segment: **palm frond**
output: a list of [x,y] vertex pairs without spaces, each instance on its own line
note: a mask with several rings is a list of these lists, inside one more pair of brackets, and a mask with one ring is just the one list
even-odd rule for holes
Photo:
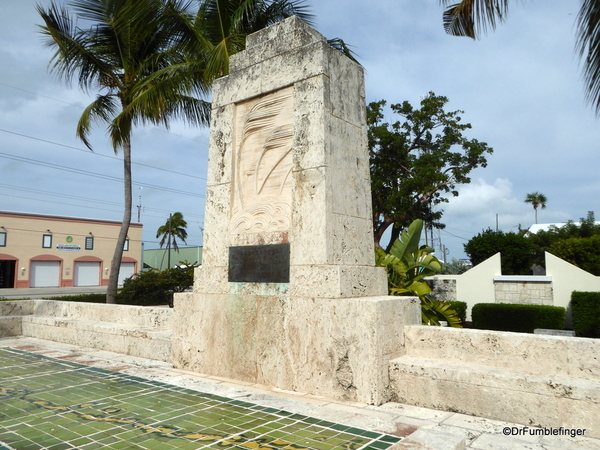
[[76,134],[89,149],[92,149],[88,136],[91,129],[91,125],[96,122],[101,122],[109,124],[115,115],[118,109],[118,104],[116,98],[112,95],[99,95],[94,102],[93,102],[85,108],[78,122],[76,130]]
[[582,5],[577,18],[577,32],[576,49],[582,61],[583,69],[583,76],[586,86],[586,96],[587,100],[593,107],[597,115],[600,115],[600,2],[597,0],[583,0]]
[[486,33],[488,29],[494,29],[498,23],[504,21],[508,12],[508,6],[509,0],[463,0],[458,3],[447,6],[451,0],[440,0],[440,4],[447,7],[443,15],[443,20],[445,31],[449,34],[456,36],[466,36],[475,39]]

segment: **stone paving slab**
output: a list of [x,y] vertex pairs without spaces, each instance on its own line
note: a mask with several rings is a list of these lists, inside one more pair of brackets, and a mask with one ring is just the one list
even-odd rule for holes
[[[553,450],[600,450],[600,440],[577,436],[544,436],[528,434],[533,428],[524,430],[522,425],[509,423],[396,403],[388,403],[377,407],[356,403],[332,401],[324,398],[211,376],[207,376],[170,367],[168,363],[31,338],[17,337],[0,339],[0,347],[10,348],[145,379],[190,390],[219,396],[266,408],[283,411],[356,429],[403,438],[390,448],[394,450],[418,449],[422,450],[463,449],[492,450],[510,449]],[[516,436],[503,434],[504,428],[520,433]],[[382,447],[363,447],[375,449]]]

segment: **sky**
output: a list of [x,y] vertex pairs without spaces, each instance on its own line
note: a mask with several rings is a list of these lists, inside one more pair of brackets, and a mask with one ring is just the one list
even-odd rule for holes
[[[548,198],[546,210],[538,210],[538,223],[577,221],[593,210],[600,217],[600,120],[586,101],[579,60],[575,52],[575,26],[580,0],[513,2],[506,22],[477,41],[446,35],[442,23],[443,9],[437,1],[381,0],[372,3],[361,0],[310,0],[316,29],[329,38],[341,37],[351,46],[365,70],[367,102],[385,100],[390,104],[408,101],[415,106],[430,91],[449,98],[448,110],[463,110],[463,121],[473,125],[466,135],[484,142],[494,149],[487,166],[471,172],[471,183],[457,187],[460,194],[442,206],[446,228],[434,234],[434,245],[443,259],[439,244],[447,249],[445,259],[465,258],[463,243],[489,227],[507,232],[530,227],[535,221],[534,209],[523,201],[528,193],[541,192]],[[113,220],[122,220],[122,160],[112,150],[102,125],[92,131],[92,153],[75,136],[75,127],[84,107],[93,100],[93,94],[82,93],[76,85],[68,86],[47,71],[52,50],[45,46],[36,26],[41,23],[35,4],[48,5],[47,0],[4,0],[0,5],[0,210]],[[202,239],[208,153],[208,129],[172,122],[170,129],[148,127],[135,129],[132,142],[134,193],[134,220],[144,223],[144,248],[158,248],[156,232],[172,212],[181,211],[188,223],[188,245],[202,245]],[[390,111],[385,119],[390,122],[398,120]]]

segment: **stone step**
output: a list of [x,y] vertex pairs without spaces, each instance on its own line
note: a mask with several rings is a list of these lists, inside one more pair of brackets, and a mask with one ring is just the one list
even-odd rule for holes
[[424,407],[456,412],[510,422],[548,427],[587,428],[586,436],[600,437],[600,424],[597,420],[600,409],[600,381],[567,376],[539,375],[524,371],[516,371],[509,367],[503,369],[492,366],[423,357],[405,356],[390,361],[390,384],[398,402]]
[[168,362],[171,360],[171,331],[158,329],[131,326],[113,323],[88,321],[61,317],[49,317],[30,315],[21,317],[21,334],[25,336],[88,347]]
[[542,376],[561,376],[596,380],[600,380],[600,340],[563,336],[537,335],[525,333],[502,332],[483,330],[413,325],[405,327],[406,356],[440,360],[451,363],[478,364],[493,368]]

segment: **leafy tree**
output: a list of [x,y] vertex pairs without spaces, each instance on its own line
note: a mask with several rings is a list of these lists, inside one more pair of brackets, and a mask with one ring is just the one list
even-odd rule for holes
[[[579,223],[570,221],[560,227],[552,226],[547,230],[541,230],[534,234],[527,235],[536,248],[534,263],[544,267],[545,261],[544,252],[547,251],[554,254],[551,249],[557,242],[573,238],[588,238],[600,235],[600,223],[596,223],[594,212],[589,211],[586,218],[581,218]],[[600,246],[597,251],[600,252]],[[579,264],[574,264],[580,267]]]
[[442,269],[441,274],[454,275],[459,275],[469,270],[471,266],[460,260],[453,258],[450,262],[445,262]]
[[[504,21],[508,12],[509,0],[439,0],[442,5],[447,6],[443,18],[444,26],[447,33],[457,36],[467,36],[475,39],[485,33],[488,28],[494,29],[497,23]],[[576,50],[583,62],[583,75],[586,86],[588,99],[595,109],[597,114],[600,113],[600,0],[582,0],[577,19],[577,39]]]
[[457,313],[452,309],[448,303],[427,297],[431,289],[424,280],[425,277],[433,275],[442,270],[442,264],[437,258],[430,254],[434,251],[431,247],[419,246],[420,239],[423,227],[423,221],[418,219],[410,224],[393,244],[389,254],[380,248],[376,248],[376,265],[387,268],[389,295],[414,295],[419,297],[421,302],[422,324],[440,325],[439,320],[447,321],[450,326],[461,327],[460,320]]
[[503,275],[530,275],[533,262],[535,247],[531,240],[526,237],[523,232],[516,233],[512,232],[506,233],[488,228],[464,244],[465,253],[469,256],[474,266],[477,265],[500,251],[501,255],[501,266]]
[[558,240],[552,243],[548,249],[548,252],[584,270],[597,276],[600,276],[600,234],[585,238],[581,238],[575,237],[566,239]]
[[123,285],[116,296],[117,303],[122,304],[129,304],[146,306],[159,305],[166,305],[173,306],[173,292],[182,292],[193,286],[194,270],[198,265],[197,263],[191,263],[184,261],[180,261],[179,266],[161,271],[154,269],[139,273],[125,280]]
[[107,303],[114,303],[123,249],[131,220],[132,200],[131,157],[131,136],[134,125],[157,124],[168,125],[170,118],[183,118],[194,124],[207,124],[210,111],[208,103],[195,97],[206,93],[207,87],[200,77],[192,77],[175,69],[186,61],[186,55],[177,39],[182,35],[181,19],[186,13],[184,0],[74,0],[69,3],[71,10],[52,3],[48,9],[38,5],[37,9],[44,22],[40,32],[47,38],[46,44],[56,50],[51,60],[51,70],[68,82],[75,78],[81,89],[88,92],[95,88],[100,92],[95,100],[85,108],[77,126],[77,135],[90,149],[89,134],[93,122],[105,123],[115,153],[122,149],[124,162],[124,214],[112,261],[107,296]]
[[537,212],[538,208],[545,209],[547,200],[546,196],[536,191],[537,192],[527,194],[525,199],[525,203],[529,203],[533,206],[535,213],[535,222],[537,225],[538,221]]
[[438,223],[444,213],[440,210],[433,212],[433,207],[448,201],[448,195],[457,196],[456,185],[470,182],[469,174],[474,168],[487,166],[486,155],[493,151],[486,143],[467,138],[462,134],[472,126],[467,123],[461,123],[460,111],[446,112],[444,108],[449,99],[431,92],[421,100],[419,109],[415,109],[408,101],[391,105],[392,111],[404,119],[390,124],[384,122],[383,108],[387,102],[383,101],[369,103],[367,110],[368,136],[369,142],[373,213],[373,226],[376,247],[380,247],[380,241],[385,231],[392,225],[392,238],[387,249],[388,253],[403,228],[407,227],[416,219],[421,219],[430,225],[441,228],[445,225]]
[[156,236],[157,238],[162,237],[160,243],[160,249],[167,243],[168,263],[167,267],[171,268],[170,251],[172,246],[178,253],[177,237],[186,244],[187,234],[186,228],[188,223],[185,221],[181,212],[176,212],[169,215],[169,218],[166,223],[158,228]]

